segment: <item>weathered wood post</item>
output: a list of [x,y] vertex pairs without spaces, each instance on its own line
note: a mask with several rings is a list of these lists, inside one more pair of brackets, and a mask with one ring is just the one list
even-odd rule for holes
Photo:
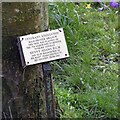
[[24,2],[12,2],[2,3],[2,4],[2,67],[3,73],[2,86],[3,86],[2,90],[3,96],[2,94],[3,108],[2,117],[5,118],[45,118],[47,117],[46,113],[45,92],[44,88],[45,88],[43,80],[43,75],[42,66],[40,65],[29,66],[24,69],[22,68],[18,50],[16,37],[20,36],[25,35],[42,31],[48,29],[48,14],[47,3],[38,3],[28,2],[30,3]]

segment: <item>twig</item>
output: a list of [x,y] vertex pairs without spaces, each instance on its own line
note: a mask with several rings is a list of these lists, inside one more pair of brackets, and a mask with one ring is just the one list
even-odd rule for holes
[[13,119],[13,118],[10,106],[9,106],[10,118]]

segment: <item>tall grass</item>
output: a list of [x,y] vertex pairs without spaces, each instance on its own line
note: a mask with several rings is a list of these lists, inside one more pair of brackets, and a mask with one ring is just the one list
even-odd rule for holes
[[80,3],[78,6],[74,3],[68,3],[63,2],[59,3],[49,3],[50,29],[54,29],[62,27],[64,28],[67,44],[69,50],[70,56],[67,60],[63,60],[52,62],[53,77],[55,84],[55,88],[56,96],[58,97],[58,101],[62,110],[61,118],[99,118],[103,119],[110,118],[119,118],[118,105],[118,60],[119,56],[118,51],[118,35],[119,31],[118,26],[118,15],[117,10],[109,9],[105,11],[100,12],[94,7],[87,9],[86,6],[87,3]]

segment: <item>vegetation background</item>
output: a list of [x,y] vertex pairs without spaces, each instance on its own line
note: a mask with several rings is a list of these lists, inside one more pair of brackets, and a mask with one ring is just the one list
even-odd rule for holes
[[118,23],[118,18],[119,14],[118,9],[111,6],[107,3],[74,3],[61,2],[57,3],[49,3],[50,27],[50,29],[56,29],[62,27],[64,28],[67,44],[70,56],[67,60],[63,60],[57,61],[52,62],[53,77],[55,85],[55,90],[57,98],[61,108],[61,118],[94,118],[99,119],[115,118],[119,119],[120,117],[118,105],[118,98],[119,100],[118,91],[118,71],[119,51],[118,52],[119,41],[118,40],[120,32],[120,27]]

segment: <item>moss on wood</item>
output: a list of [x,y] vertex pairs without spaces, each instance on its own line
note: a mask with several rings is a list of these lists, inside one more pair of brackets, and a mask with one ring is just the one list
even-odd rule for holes
[[[38,65],[30,66],[26,68],[23,70],[20,59],[19,52],[18,50],[16,37],[28,34],[39,32],[45,30],[48,26],[48,24],[47,3],[31,3],[23,2],[25,3],[19,2],[3,2],[2,5],[2,22],[3,20],[2,27],[2,60],[3,80],[3,85],[4,83],[3,90],[3,118],[5,117],[9,118],[13,117],[16,118],[38,118],[38,116],[42,118],[46,117],[45,105],[44,88],[43,82],[42,69],[40,64]],[[40,102],[39,105],[39,111],[38,108],[38,101]],[[11,114],[12,111],[12,117]]]

